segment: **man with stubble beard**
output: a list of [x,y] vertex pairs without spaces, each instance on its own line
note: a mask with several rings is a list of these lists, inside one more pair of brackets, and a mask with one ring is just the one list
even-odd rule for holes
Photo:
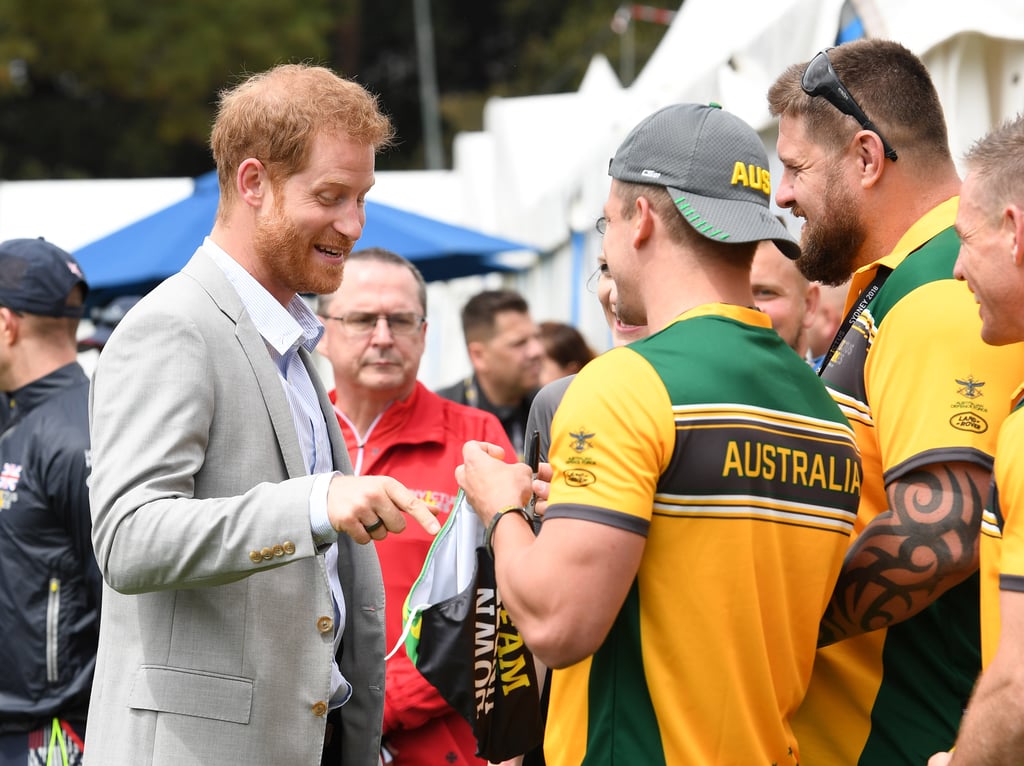
[[925,67],[911,51],[892,41],[863,40],[836,47],[785,70],[767,93],[772,113],[780,118],[777,150],[785,172],[776,188],[776,202],[804,219],[799,266],[808,279],[836,285],[853,276],[846,308],[857,307],[855,321],[841,325],[820,375],[854,427],[865,470],[855,535],[821,626],[820,645],[808,694],[793,724],[803,760],[816,766],[863,764],[919,764],[952,741],[979,668],[978,535],[998,431],[1012,389],[1020,381],[1024,358],[1019,347],[992,348],[981,342],[978,315],[969,291],[952,276],[959,245],[954,228],[960,182],[950,153],[941,104]]
[[98,658],[90,706],[86,763],[194,766],[243,763],[378,766],[384,693],[384,591],[374,543],[404,529],[410,515],[431,535],[440,528],[429,507],[395,478],[353,475],[342,433],[310,356],[324,329],[298,293],[334,291],[341,283],[344,259],[363,231],[365,196],[374,184],[375,152],[390,141],[392,128],[372,93],[320,66],[280,65],[222,93],[210,141],[221,189],[214,228],[183,269],[145,296],[117,326],[98,361],[91,388],[93,543],[104,583]]

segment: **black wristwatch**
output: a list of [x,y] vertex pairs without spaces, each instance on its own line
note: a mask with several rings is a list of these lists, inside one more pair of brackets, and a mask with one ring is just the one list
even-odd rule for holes
[[498,522],[507,513],[514,512],[519,514],[530,524],[532,530],[532,517],[525,507],[521,506],[510,506],[501,510],[495,514],[487,525],[484,536],[484,546],[486,551],[493,561],[494,555],[492,544],[494,532]]

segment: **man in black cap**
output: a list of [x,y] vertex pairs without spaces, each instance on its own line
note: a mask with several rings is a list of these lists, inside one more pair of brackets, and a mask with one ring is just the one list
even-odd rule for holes
[[75,765],[81,762],[87,710],[96,654],[101,580],[93,553],[87,483],[90,471],[88,412],[89,381],[76,360],[76,333],[88,287],[78,263],[66,252],[41,238],[0,242],[0,390],[7,399],[7,420],[0,435],[0,669],[0,766],[56,762]]
[[765,149],[753,128],[714,105],[674,104],[647,117],[627,136],[610,163],[611,190],[598,224],[609,274],[616,284],[616,315],[625,324],[650,326],[651,336],[600,355],[577,374],[553,417],[549,457],[552,473],[543,524],[536,538],[524,505],[534,489],[528,466],[501,464],[492,445],[467,442],[456,476],[484,524],[503,604],[532,652],[554,670],[544,747],[548,766],[564,766],[597,760],[610,764],[797,764],[800,758],[789,720],[810,681],[820,615],[832,591],[858,505],[859,461],[847,421],[812,371],[771,328],[769,317],[755,309],[749,274],[758,241],[772,241],[791,259],[800,254],[797,244],[769,209],[771,182]]

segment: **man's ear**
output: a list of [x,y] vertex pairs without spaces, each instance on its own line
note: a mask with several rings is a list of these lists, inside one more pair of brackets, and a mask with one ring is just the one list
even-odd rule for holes
[[1009,227],[1012,238],[1011,255],[1014,265],[1021,266],[1024,262],[1024,212],[1017,204],[1009,204],[1004,212],[1004,222]]
[[467,343],[467,353],[474,370],[485,364],[486,346],[482,341],[471,341]]
[[5,345],[12,345],[17,339],[20,332],[20,318],[12,309],[5,307],[0,307],[0,337]]
[[240,198],[252,207],[258,207],[263,204],[270,190],[269,178],[265,167],[260,160],[253,158],[247,158],[240,163],[236,176],[236,189]]
[[854,136],[855,150],[858,162],[858,169],[862,188],[869,188],[878,183],[884,171],[886,160],[884,147],[878,134],[873,131],[861,130]]
[[628,222],[631,234],[631,243],[634,249],[639,249],[653,234],[655,222],[655,215],[648,199],[642,195],[637,197],[633,218]]

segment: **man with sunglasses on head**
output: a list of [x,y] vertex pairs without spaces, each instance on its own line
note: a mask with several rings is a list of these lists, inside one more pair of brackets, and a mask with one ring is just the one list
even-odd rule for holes
[[[421,272],[408,260],[388,250],[371,248],[353,252],[345,261],[343,282],[337,292],[319,297],[317,309],[326,328],[319,349],[331,363],[336,388],[330,394],[356,475],[387,475],[398,479],[429,505],[438,508],[442,522],[453,507],[458,488],[453,473],[462,460],[462,445],[469,440],[483,440],[502,445],[507,460],[515,462],[515,453],[498,419],[491,413],[444,399],[418,382],[417,375],[426,339],[426,286]],[[482,765],[487,762],[475,757],[476,741],[470,725],[442,699],[438,691],[414,668],[403,647],[386,664],[383,736],[386,762],[395,766]],[[386,639],[389,650],[401,640],[403,603],[419,574],[434,537],[410,524],[401,536],[389,536],[376,544],[384,582]]]
[[776,189],[776,202],[804,219],[799,266],[808,278],[836,285],[853,276],[845,308],[857,308],[841,326],[820,370],[822,378],[854,427],[864,464],[864,480],[854,537],[821,627],[820,646],[810,688],[793,726],[806,762],[818,766],[919,764],[952,740],[979,668],[978,535],[999,425],[1006,415],[1005,403],[1024,370],[1024,357],[1018,348],[995,349],[980,342],[978,314],[967,288],[952,276],[959,245],[954,228],[960,182],[949,149],[942,107],[925,66],[913,53],[893,41],[861,40],[819,53],[811,61],[790,66],[767,92],[771,111],[780,118],[777,149],[784,171]]

